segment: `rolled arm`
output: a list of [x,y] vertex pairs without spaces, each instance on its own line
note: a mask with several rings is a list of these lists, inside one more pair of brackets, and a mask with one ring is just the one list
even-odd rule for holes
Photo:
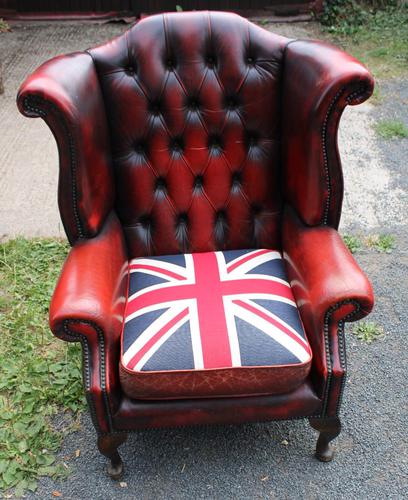
[[17,98],[17,102],[20,112],[28,117],[40,117],[44,119],[52,131],[58,146],[60,161],[60,172],[58,198],[61,216],[69,240],[72,245],[80,238],[91,237],[97,234],[112,207],[114,195],[108,129],[104,103],[96,71],[91,56],[86,53],[75,53],[65,56],[59,56],[45,63],[26,79],[20,88]]
[[283,225],[283,250],[288,276],[313,353],[312,379],[323,402],[321,416],[334,416],[338,414],[346,372],[344,325],[345,321],[354,321],[367,315],[373,307],[373,291],[370,283],[357,264],[335,229],[326,226],[314,227],[306,227],[291,208],[285,210]]
[[95,407],[94,422],[102,432],[109,432],[110,413],[114,411],[119,390],[118,367],[120,352],[120,339],[127,289],[127,256],[121,226],[113,212],[107,219],[103,228],[96,238],[81,240],[74,245],[69,254],[63,268],[50,305],[50,328],[56,336],[67,341],[80,341],[83,347],[84,361],[84,382],[86,394],[91,408]]
[[346,105],[354,105],[362,103],[372,94],[374,84],[372,76],[364,66],[351,56],[337,48],[323,42],[295,40],[288,44],[285,52],[283,86],[282,131],[283,184],[286,200],[294,207],[303,221],[309,225],[327,224],[337,229],[340,217],[343,193],[343,183],[341,165],[337,145],[337,133],[340,117]]
[[355,321],[367,315],[372,310],[374,298],[371,284],[354,259],[336,230],[327,226],[307,227],[297,217],[292,209],[285,210],[283,229],[283,249],[288,275],[299,310],[308,332],[322,332],[325,319],[328,314],[334,315],[337,321]]

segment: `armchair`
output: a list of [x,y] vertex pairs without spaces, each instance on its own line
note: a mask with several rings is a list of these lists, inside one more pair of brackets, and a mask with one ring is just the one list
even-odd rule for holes
[[339,412],[346,373],[344,323],[367,316],[373,305],[372,287],[337,234],[343,195],[342,173],[336,138],[339,120],[346,105],[360,104],[372,94],[373,78],[359,62],[335,47],[316,41],[291,40],[272,34],[231,13],[191,12],[150,16],[114,40],[89,50],[55,58],[42,65],[21,85],[16,103],[24,116],[44,118],[56,138],[60,160],[58,199],[62,221],[71,247],[50,305],[50,326],[57,338],[82,344],[84,386],[101,453],[109,459],[108,473],[117,479],[124,468],[117,450],[129,432],[142,428],[210,423],[234,423],[306,417],[319,433],[315,456],[324,462],[333,459],[329,444],[340,432]]

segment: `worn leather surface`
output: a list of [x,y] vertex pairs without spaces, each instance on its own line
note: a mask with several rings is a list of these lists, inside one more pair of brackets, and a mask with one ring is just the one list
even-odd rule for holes
[[256,247],[279,248],[281,201],[279,152],[280,148],[280,89],[282,81],[283,54],[287,39],[270,33],[233,14],[213,12],[189,12],[182,14],[165,14],[146,18],[120,37],[91,51],[102,87],[111,133],[112,150],[117,189],[116,208],[123,226],[131,256],[150,255]]
[[[44,118],[56,137],[60,156],[59,204],[63,224],[73,248],[65,266],[51,305],[50,318],[53,332],[66,340],[83,340],[86,390],[97,429],[101,432],[136,427],[285,418],[318,412],[336,412],[345,368],[338,338],[342,322],[366,315],[372,307],[372,290],[337,235],[329,226],[336,227],[340,216],[343,187],[336,137],[338,122],[345,105],[361,103],[372,91],[372,79],[364,67],[340,50],[317,42],[291,41],[267,32],[234,15],[196,12],[151,17],[137,24],[126,34],[89,52],[57,57],[41,66],[23,83],[18,96],[19,110],[27,116]],[[118,380],[119,333],[127,256],[246,247],[281,247],[283,202],[289,207],[283,225],[283,243],[289,274],[313,350],[312,383],[286,395],[197,401],[141,403],[123,397]],[[329,341],[331,359],[326,358],[324,343],[325,330]],[[288,214],[293,206],[300,221]],[[315,395],[314,388],[319,396],[328,393],[324,403]],[[114,206],[120,220],[111,212]]]
[[133,372],[120,365],[120,379],[124,393],[130,398],[137,399],[169,399],[219,397],[271,394],[278,394],[291,392],[303,382],[309,373],[311,364],[311,360],[307,362],[295,365],[272,366],[264,367],[236,367],[225,369],[155,372]]
[[97,417],[100,430],[109,431],[109,422],[106,416],[107,410],[106,403],[110,401],[112,411],[118,402],[121,392],[118,373],[118,368],[120,353],[120,338],[127,286],[127,255],[121,227],[115,215],[111,213],[100,233],[95,238],[78,241],[71,250],[64,265],[50,305],[50,327],[55,335],[67,341],[84,341],[84,378],[86,393],[90,395],[97,407]]
[[169,401],[146,401],[123,398],[117,412],[113,415],[112,420],[114,427],[119,430],[128,430],[142,428],[152,428],[207,424],[237,424],[241,423],[284,419],[317,415],[320,411],[323,402],[317,397],[310,381],[306,382],[293,392],[279,395],[242,397],[238,398],[197,399]]
[[45,63],[30,75],[21,86],[17,98],[18,109],[27,117],[42,117],[51,129],[57,141],[60,164],[60,172],[58,190],[58,200],[61,217],[68,239],[72,245],[78,238],[95,236],[100,230],[113,205],[114,197],[114,183],[111,167],[111,152],[104,104],[96,71],[90,55],[85,53],[76,53],[65,56],[59,56]]
[[372,77],[366,68],[354,58],[335,47],[319,41],[296,40],[289,43],[286,48],[282,87],[282,171],[284,195],[287,202],[296,209],[298,214],[307,225],[327,224],[337,228],[340,219],[343,193],[343,181],[341,165],[337,144],[337,133],[340,117],[346,105],[356,105],[366,100],[372,94],[374,83]]
[[[334,366],[339,377],[346,371],[341,366],[337,342],[337,333],[340,322],[357,320],[367,315],[372,309],[374,300],[372,286],[358,265],[335,229],[326,226],[310,227],[304,225],[292,209],[286,209],[283,222],[283,253],[287,266],[287,273],[313,353],[313,370],[322,391],[327,380],[329,366]],[[325,330],[326,329],[332,352],[331,360],[326,359]]]

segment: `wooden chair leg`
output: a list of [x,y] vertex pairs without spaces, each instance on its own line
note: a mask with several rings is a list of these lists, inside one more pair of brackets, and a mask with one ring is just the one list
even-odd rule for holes
[[123,433],[119,433],[117,434],[110,434],[100,435],[98,438],[97,445],[100,452],[110,460],[107,469],[108,474],[112,479],[116,480],[120,479],[120,478],[123,473],[123,463],[118,451],[118,447],[125,442],[127,438],[127,434]]
[[311,427],[320,432],[317,442],[315,455],[317,459],[323,462],[330,462],[333,458],[334,453],[329,443],[338,436],[341,430],[341,425],[339,417],[324,417],[322,418],[309,418],[309,420]]

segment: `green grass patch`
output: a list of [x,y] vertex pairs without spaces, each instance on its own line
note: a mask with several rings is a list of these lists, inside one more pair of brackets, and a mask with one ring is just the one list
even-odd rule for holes
[[377,78],[387,78],[408,75],[408,4],[396,1],[384,2],[360,2],[353,0],[333,0],[326,2],[323,14],[320,18],[324,31],[328,34],[335,44],[341,45],[344,49],[352,54],[369,68]]
[[384,337],[384,332],[383,327],[374,322],[366,321],[361,321],[356,324],[352,330],[353,334],[361,341],[365,343],[370,344],[376,340],[378,340]]
[[404,123],[398,120],[384,120],[375,124],[375,129],[378,135],[385,139],[404,138],[408,137],[408,127],[406,127]]
[[345,234],[342,237],[345,244],[351,253],[356,253],[366,248],[375,250],[381,253],[391,253],[396,246],[396,239],[394,235],[390,234],[355,235]]
[[381,253],[391,253],[395,247],[396,243],[396,239],[393,235],[389,234],[380,234],[378,235],[372,235],[367,237],[366,242],[367,246],[376,250]]
[[382,104],[384,99],[383,94],[380,88],[380,83],[376,82],[373,92],[373,93],[370,99],[370,103],[374,105],[378,105]]
[[10,27],[9,25],[4,19],[0,18],[0,33],[6,32],[10,31]]
[[343,240],[345,244],[350,251],[351,253],[355,253],[361,249],[362,245],[361,239],[358,236],[345,234],[344,236],[343,234]]
[[36,239],[32,240],[16,239],[0,245],[0,458],[0,489],[4,491],[14,487],[14,496],[21,496],[25,490],[35,491],[39,476],[61,477],[67,474],[67,468],[56,460],[55,453],[59,448],[64,432],[69,431],[69,424],[58,431],[52,427],[51,418],[60,410],[70,412],[69,423],[84,406],[84,400],[81,379],[80,347],[76,344],[68,344],[53,337],[48,326],[48,308],[50,298],[67,251],[67,245],[59,241]]

